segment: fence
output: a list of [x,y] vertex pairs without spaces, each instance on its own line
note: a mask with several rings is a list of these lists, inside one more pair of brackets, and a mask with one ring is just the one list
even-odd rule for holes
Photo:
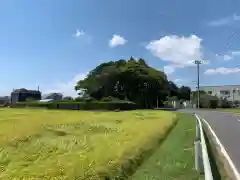
[[198,172],[203,173],[204,173],[205,180],[213,180],[213,176],[212,174],[210,162],[208,152],[207,147],[203,130],[202,122],[198,115],[194,114],[196,118],[196,139],[194,145],[195,143],[195,167]]

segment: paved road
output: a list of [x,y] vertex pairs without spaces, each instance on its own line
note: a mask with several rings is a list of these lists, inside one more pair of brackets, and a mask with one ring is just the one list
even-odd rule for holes
[[194,112],[207,121],[215,132],[218,137],[225,148],[228,154],[239,172],[240,172],[240,115],[238,115],[230,113],[221,112],[217,112],[202,110],[182,110],[190,113]]

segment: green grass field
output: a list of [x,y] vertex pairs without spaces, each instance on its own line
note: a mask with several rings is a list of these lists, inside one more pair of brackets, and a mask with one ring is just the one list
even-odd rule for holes
[[240,108],[219,108],[217,109],[218,111],[229,112],[236,113],[240,113]]
[[[152,147],[157,143],[159,139],[163,138],[168,130],[176,120],[176,116],[174,113],[162,111],[148,111],[108,112],[63,111],[55,111],[36,109],[12,109],[2,108],[0,112],[0,179],[43,180],[51,180],[55,179],[59,180],[90,179],[97,180],[103,179],[107,176],[110,177],[120,170],[122,165],[126,164],[131,159]],[[186,151],[191,151],[188,146],[186,146]],[[179,143],[177,138],[174,143]],[[187,129],[191,132],[193,130]]]
[[136,172],[129,180],[195,180],[204,179],[196,171],[194,168],[194,141],[196,136],[195,133],[195,119],[190,115],[180,114],[179,112],[178,117],[179,119],[176,126],[170,133],[161,145],[157,148],[152,156],[146,161],[142,165]]

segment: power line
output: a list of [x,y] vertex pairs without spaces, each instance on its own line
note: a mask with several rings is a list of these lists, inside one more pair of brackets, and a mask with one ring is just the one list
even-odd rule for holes
[[229,35],[229,38],[227,40],[228,42],[226,46],[226,49],[229,49],[231,47],[231,43],[230,45],[229,42],[233,37],[234,36],[237,34],[238,29],[232,33],[230,37]]

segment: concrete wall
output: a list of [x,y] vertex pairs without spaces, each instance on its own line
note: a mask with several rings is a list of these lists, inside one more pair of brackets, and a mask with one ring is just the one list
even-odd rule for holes
[[[200,90],[204,91],[209,94],[212,95],[217,95],[219,97],[224,97],[228,99],[229,101],[233,101],[238,100],[240,101],[240,85],[227,85],[223,86],[210,86],[200,87]],[[235,90],[235,92],[232,91]]]

